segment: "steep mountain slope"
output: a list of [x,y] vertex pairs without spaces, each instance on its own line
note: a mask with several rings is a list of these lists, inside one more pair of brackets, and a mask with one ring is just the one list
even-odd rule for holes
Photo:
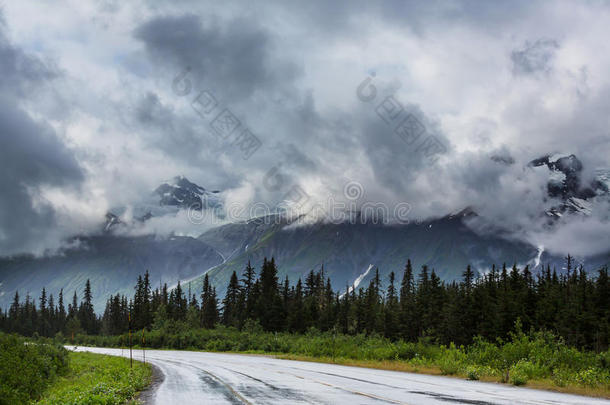
[[80,247],[67,250],[61,255],[43,258],[21,257],[0,259],[0,307],[7,308],[13,298],[14,293],[17,289],[23,297],[28,292],[37,299],[43,286],[47,288],[48,293],[53,293],[56,299],[60,288],[64,289],[65,306],[70,301],[76,289],[80,299],[86,279],[91,279],[96,312],[103,311],[107,297],[118,292],[132,296],[137,276],[149,270],[152,285],[156,286],[161,282],[173,283],[193,277],[209,268],[222,262],[222,256],[208,245],[196,239],[188,237],[173,237],[166,239],[157,239],[151,236],[139,237],[123,237],[110,235],[83,238]]
[[[342,289],[347,285],[352,285],[359,277],[363,284],[375,275],[372,270],[364,277],[360,277],[372,265],[385,277],[392,271],[401,273],[408,257],[417,267],[425,264],[434,269],[441,278],[447,280],[459,279],[468,263],[481,273],[489,270],[492,265],[535,263],[539,252],[535,247],[523,243],[513,242],[497,237],[483,237],[470,230],[463,221],[465,213],[419,224],[388,226],[369,224],[334,224],[322,223],[306,226],[291,226],[285,221],[270,217],[239,224],[233,224],[217,228],[205,233],[199,238],[220,251],[231,254],[225,263],[214,268],[208,274],[222,295],[232,271],[242,272],[248,260],[259,267],[264,257],[274,257],[278,266],[280,278],[287,276],[293,281],[304,276],[309,270],[324,267],[335,288]],[[556,263],[561,258],[551,258],[543,253],[540,261]],[[199,288],[201,282],[200,278],[194,285]]]

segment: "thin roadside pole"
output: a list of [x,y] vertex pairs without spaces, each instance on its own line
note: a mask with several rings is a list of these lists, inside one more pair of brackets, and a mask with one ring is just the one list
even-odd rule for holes
[[131,328],[131,317],[129,312],[128,317],[128,325],[129,341],[130,359],[130,368],[134,367],[133,366],[132,349]]
[[144,364],[146,364],[145,351],[145,332],[143,327],[142,332],[142,344],[143,356],[143,360]]

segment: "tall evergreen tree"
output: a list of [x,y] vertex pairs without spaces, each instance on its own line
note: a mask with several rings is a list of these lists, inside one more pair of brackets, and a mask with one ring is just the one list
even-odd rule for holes
[[92,302],[93,297],[92,296],[91,284],[89,279],[87,279],[84,290],[83,295],[83,300],[79,308],[78,313],[80,324],[84,330],[88,334],[95,334],[97,331],[97,319],[94,310]]
[[398,317],[400,313],[398,299],[395,288],[395,273],[391,272],[389,276],[389,281],[386,294],[386,307],[384,313],[384,332],[385,336],[391,339],[397,338],[399,331],[399,326]]
[[265,330],[274,331],[279,331],[283,329],[285,317],[283,310],[282,300],[279,293],[278,284],[277,269],[273,258],[269,261],[265,258],[261,269],[260,278],[260,296],[258,297],[257,308],[258,319]]
[[205,328],[213,328],[218,321],[219,317],[218,305],[216,296],[214,288],[210,285],[207,273],[204,278],[203,288],[201,296],[201,308],[202,326]]
[[239,313],[240,309],[239,307],[240,287],[238,278],[236,272],[234,271],[231,276],[225,296],[222,302],[223,309],[222,318],[222,323],[227,326],[232,326],[236,327],[239,326]]

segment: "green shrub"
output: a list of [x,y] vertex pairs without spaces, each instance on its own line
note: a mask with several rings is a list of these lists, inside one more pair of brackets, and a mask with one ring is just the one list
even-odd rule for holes
[[417,348],[415,343],[408,343],[401,340],[395,343],[396,353],[396,359],[405,360],[410,360],[418,356]]
[[441,359],[439,363],[439,367],[442,375],[454,375],[458,373],[460,369],[460,366],[455,360],[451,359]]
[[597,359],[596,358],[599,367],[607,371],[610,371],[610,350],[606,351],[598,354]]
[[576,378],[576,382],[579,384],[591,387],[610,387],[610,372],[596,368],[591,367],[581,371],[577,374]]
[[527,383],[528,379],[526,375],[524,373],[517,369],[511,371],[509,382],[512,384],[517,386],[524,385]]
[[480,373],[480,369],[478,367],[474,366],[469,366],[466,368],[466,372],[468,380],[479,380],[481,375]]
[[570,383],[571,378],[570,378],[572,373],[569,370],[565,369],[556,369],[553,374],[552,376],[552,380],[554,384],[560,387],[564,387]]
[[509,375],[509,382],[514,385],[524,385],[530,380],[541,376],[543,373],[538,365],[526,360],[520,360],[514,365],[510,368]]
[[27,403],[33,399],[37,399],[48,385],[59,375],[65,374],[68,369],[68,352],[61,346],[55,344],[41,343],[35,343],[10,335],[0,334],[0,404]]
[[562,387],[569,385],[576,385],[590,387],[605,387],[606,389],[610,388],[610,374],[608,371],[593,367],[588,367],[590,368],[583,369],[577,372],[564,368],[555,370],[552,376],[552,380],[555,385]]
[[466,355],[462,348],[457,348],[452,342],[449,347],[441,346],[441,351],[440,356],[438,360],[440,370],[443,375],[453,375],[458,373],[463,367],[466,359]]
[[502,350],[502,346],[484,340],[480,337],[477,337],[467,351],[469,363],[488,366],[494,368],[500,369],[506,366]]

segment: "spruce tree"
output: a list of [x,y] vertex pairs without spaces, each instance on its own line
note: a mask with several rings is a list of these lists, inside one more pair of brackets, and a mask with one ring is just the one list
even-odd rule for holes
[[411,261],[407,260],[401,283],[400,294],[400,316],[399,316],[401,336],[408,341],[415,341],[417,337],[418,333],[415,321],[415,291],[412,266]]
[[216,296],[215,291],[210,284],[209,279],[207,273],[204,277],[204,281],[203,286],[201,297],[201,312],[202,326],[205,328],[213,328],[218,321],[219,316],[218,313],[218,305]]
[[278,284],[277,269],[273,258],[269,261],[265,258],[261,269],[260,278],[260,295],[257,304],[257,311],[259,322],[264,329],[270,331],[280,331],[284,326],[285,316],[283,312],[282,300],[279,293]]
[[58,330],[62,332],[62,334],[65,330],[66,314],[66,310],[64,304],[63,293],[63,289],[60,289],[58,301],[57,323]]
[[289,313],[289,330],[292,332],[296,332],[300,333],[305,331],[304,323],[304,315],[303,292],[302,283],[300,278],[299,278],[296,285],[293,304]]
[[395,285],[395,273],[391,272],[389,276],[389,281],[386,296],[386,306],[384,312],[384,335],[391,339],[397,338],[399,330],[398,318],[399,314],[398,298],[396,294]]
[[236,272],[234,271],[231,276],[225,296],[222,302],[223,309],[222,314],[222,323],[227,326],[232,326],[237,327],[239,324],[239,307],[240,287],[238,278]]
[[82,301],[78,311],[79,320],[81,325],[87,334],[95,334],[97,331],[97,321],[92,302],[92,295],[91,284],[89,279],[87,279],[83,295],[83,301]]

